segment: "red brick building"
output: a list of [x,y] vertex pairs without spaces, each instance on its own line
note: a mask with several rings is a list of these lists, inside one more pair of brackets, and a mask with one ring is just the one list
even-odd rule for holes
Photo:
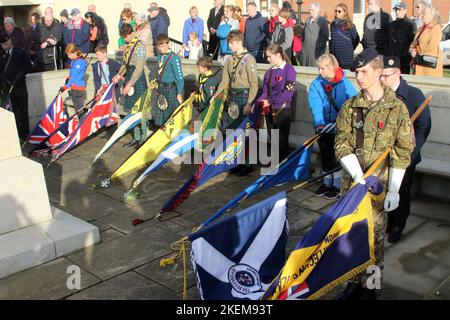
[[[344,3],[348,6],[350,13],[352,19],[359,28],[361,26],[367,11],[367,0],[336,0],[332,1],[328,0],[304,0],[301,8],[303,12],[302,17],[303,22],[308,16],[309,5],[314,2],[317,2],[321,4],[321,14],[331,21],[334,19],[334,15],[335,6],[340,3]],[[449,21],[450,5],[450,0],[432,0],[433,4],[438,8],[442,19],[442,23],[446,23]],[[263,14],[268,15],[268,9],[272,3],[278,3],[280,6],[286,0],[252,0],[258,4],[258,7]],[[382,9],[386,12],[391,13],[393,6],[397,3],[402,1],[400,0],[381,0]],[[408,10],[407,14],[410,18],[413,16],[414,2],[417,0],[401,0],[407,4]],[[233,3],[240,6],[246,12],[245,4],[249,0],[226,0],[226,3]],[[292,5],[295,11],[297,12],[297,0],[288,0]]]

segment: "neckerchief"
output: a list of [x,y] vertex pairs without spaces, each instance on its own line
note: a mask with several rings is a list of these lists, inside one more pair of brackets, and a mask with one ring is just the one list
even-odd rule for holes
[[237,68],[239,64],[243,58],[248,52],[244,47],[244,51],[240,54],[233,54],[233,58],[232,73],[231,73],[229,89],[231,89],[231,85],[232,83],[235,79]]
[[[161,79],[165,68],[168,62],[171,58],[170,54],[171,55],[173,53],[170,49],[169,51],[163,54],[159,62],[158,67],[158,74]],[[167,56],[169,56],[165,61],[164,63],[164,58]]]
[[139,39],[138,37],[134,37],[127,45],[125,49],[124,60],[124,61],[128,66],[129,64],[135,48]]

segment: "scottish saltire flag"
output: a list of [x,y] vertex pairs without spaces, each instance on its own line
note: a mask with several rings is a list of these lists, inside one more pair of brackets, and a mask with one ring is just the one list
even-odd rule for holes
[[149,168],[144,171],[133,184],[133,188],[137,188],[140,183],[150,174],[166,164],[166,163],[184,155],[187,152],[193,149],[196,142],[199,136],[197,133],[191,135],[188,131],[184,131],[176,138],[173,141],[160,155],[152,164]]
[[105,152],[109,150],[112,146],[116,142],[127,132],[131,130],[139,124],[141,123],[142,115],[142,111],[134,114],[128,114],[123,120],[110,138],[94,159],[93,162],[97,161]]
[[60,145],[57,149],[52,161],[56,161],[65,153],[78,145],[87,138],[96,132],[101,128],[105,126],[110,126],[118,122],[119,117],[114,95],[114,83],[112,83],[105,91],[99,100],[87,113],[76,129],[67,139],[64,144]]
[[245,152],[246,138],[248,135],[250,129],[255,127],[256,122],[259,117],[260,112],[256,112],[248,116],[246,116],[239,126],[234,130],[234,134],[227,136],[220,149],[217,147],[212,152],[210,157],[204,161],[195,174],[187,180],[177,193],[165,204],[161,211],[162,213],[175,210],[180,204],[186,200],[195,189],[215,176],[232,169],[242,162],[243,157],[245,157]]
[[60,92],[53,100],[31,132],[27,140],[30,144],[41,144],[44,140],[48,141],[48,145],[52,146],[57,145],[63,141],[66,137],[63,132],[55,133],[49,140],[48,138],[52,133],[68,120],[68,114],[64,107],[62,95]]
[[262,299],[316,299],[335,287],[359,274],[375,263],[374,248],[374,240],[371,197],[379,197],[384,189],[376,177],[367,177],[365,185],[358,184],[351,188],[343,198],[334,205],[314,224],[312,228],[296,246],[280,273],[267,289]]
[[278,194],[221,221],[204,228],[188,237],[191,242],[191,258],[197,280],[197,284],[202,300],[256,300],[260,298],[266,288],[277,275],[285,263],[285,250],[288,236],[287,205],[286,193]]
[[263,175],[239,194],[205,222],[205,225],[225,214],[227,210],[234,208],[242,199],[250,197],[257,193],[282,183],[302,180],[307,179],[310,175],[309,168],[310,166],[311,150],[313,143],[307,145],[306,142],[304,145],[299,147],[294,151],[274,170],[267,175]]

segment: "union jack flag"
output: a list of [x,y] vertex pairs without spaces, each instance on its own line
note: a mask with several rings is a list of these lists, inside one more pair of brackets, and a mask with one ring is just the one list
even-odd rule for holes
[[118,122],[120,118],[118,113],[117,106],[115,102],[114,83],[112,83],[105,91],[96,104],[87,113],[76,129],[70,135],[64,143],[59,146],[54,154],[53,162],[54,161],[58,160],[63,154],[72,149],[103,127],[106,126],[110,126]]
[[[64,140],[66,136],[61,132],[56,133],[52,135],[53,132],[57,129],[64,123],[68,120],[68,114],[64,107],[63,100],[60,92],[53,100],[41,118],[32,131],[27,140],[30,144],[40,144],[47,140],[47,145],[52,146],[56,145],[60,143]],[[49,139],[50,134],[51,138]]]

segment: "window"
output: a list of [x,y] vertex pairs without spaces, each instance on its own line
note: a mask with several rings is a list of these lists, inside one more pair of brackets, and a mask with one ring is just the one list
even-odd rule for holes
[[246,14],[247,12],[247,3],[250,2],[255,2],[257,6],[257,10],[265,17],[269,16],[269,12],[272,2],[276,3],[275,1],[271,0],[244,0],[245,2],[245,8],[243,8],[243,10]]
[[364,14],[364,0],[353,0],[354,4],[354,14]]

